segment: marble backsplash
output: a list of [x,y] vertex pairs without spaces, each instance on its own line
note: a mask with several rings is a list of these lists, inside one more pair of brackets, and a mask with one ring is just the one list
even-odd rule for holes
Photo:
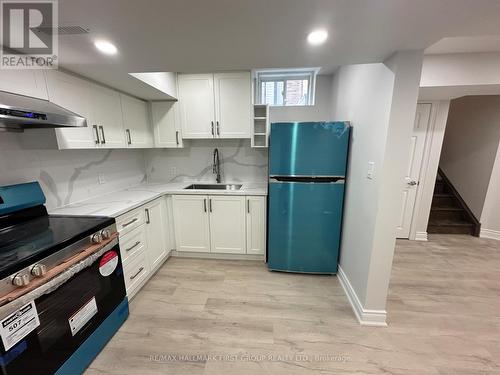
[[178,182],[189,180],[215,182],[215,176],[212,171],[213,157],[213,149],[218,147],[219,153],[222,182],[263,182],[267,181],[268,153],[267,149],[256,149],[250,147],[250,140],[185,140],[184,149],[158,149],[145,151],[148,182]]
[[[0,133],[0,186],[33,181],[39,182],[47,198],[47,209],[51,209],[129,187],[137,184],[146,180],[144,154],[143,150],[56,150],[54,143],[52,130],[31,130],[21,134],[9,133]],[[104,183],[99,183],[99,174],[104,178]]]

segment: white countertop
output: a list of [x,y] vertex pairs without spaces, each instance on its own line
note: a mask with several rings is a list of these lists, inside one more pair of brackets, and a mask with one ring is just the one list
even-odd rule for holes
[[164,183],[146,183],[119,191],[96,197],[52,210],[49,214],[66,215],[83,215],[100,216],[117,217],[131,210],[157,198],[163,195],[181,194],[194,195],[267,195],[267,184],[263,183],[237,183],[244,185],[238,190],[184,190],[185,187],[194,183],[201,184],[205,182],[196,182]]

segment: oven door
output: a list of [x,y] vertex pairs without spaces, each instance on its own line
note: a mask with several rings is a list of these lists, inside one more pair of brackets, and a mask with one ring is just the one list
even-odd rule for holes
[[[52,292],[41,296],[34,301],[40,324],[35,330],[7,351],[3,351],[2,360],[3,374],[55,374],[58,370],[62,373],[78,373],[84,370],[128,316],[128,307],[118,241],[117,239],[105,246],[106,251],[88,267],[81,270]],[[100,326],[116,325],[115,329]]]

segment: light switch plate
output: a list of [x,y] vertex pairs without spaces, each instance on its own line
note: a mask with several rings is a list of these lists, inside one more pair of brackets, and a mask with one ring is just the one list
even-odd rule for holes
[[374,177],[374,173],[375,163],[373,161],[369,161],[368,164],[367,178],[369,179],[373,179]]
[[101,184],[105,184],[106,182],[105,175],[103,173],[99,173],[98,176],[98,183]]

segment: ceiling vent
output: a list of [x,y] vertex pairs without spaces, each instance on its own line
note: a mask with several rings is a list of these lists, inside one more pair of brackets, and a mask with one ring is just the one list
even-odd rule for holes
[[75,35],[88,34],[90,31],[90,29],[79,26],[61,26],[57,28],[44,27],[40,27],[36,28],[36,31],[42,33],[49,35],[52,33],[55,34],[62,36],[67,35]]

